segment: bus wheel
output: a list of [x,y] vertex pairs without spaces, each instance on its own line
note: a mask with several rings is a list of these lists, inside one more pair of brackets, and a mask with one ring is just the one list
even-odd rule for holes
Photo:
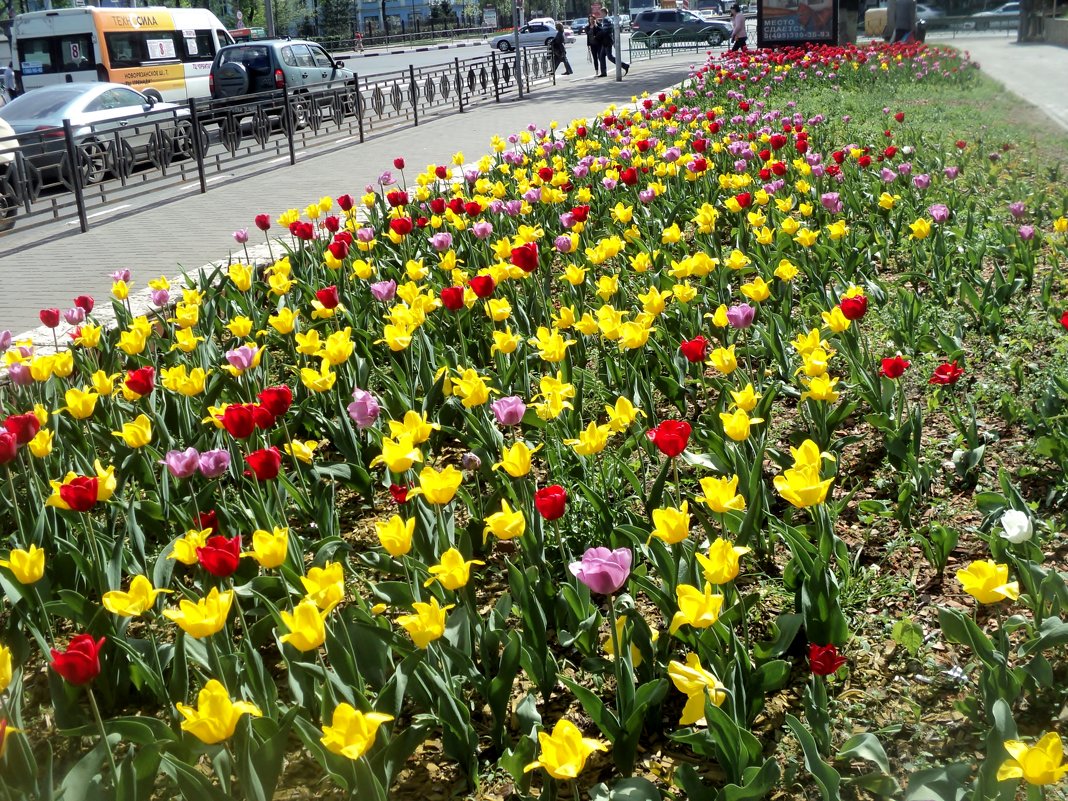
[[87,140],[78,146],[78,168],[81,173],[82,186],[86,186],[97,183],[103,179],[108,170],[109,159],[106,146],[101,142],[94,140]]

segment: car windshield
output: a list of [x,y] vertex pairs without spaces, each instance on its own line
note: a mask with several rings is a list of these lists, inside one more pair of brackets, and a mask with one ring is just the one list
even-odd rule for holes
[[66,86],[30,91],[0,107],[0,117],[11,120],[54,116],[60,112],[74,100],[86,92],[83,86]]

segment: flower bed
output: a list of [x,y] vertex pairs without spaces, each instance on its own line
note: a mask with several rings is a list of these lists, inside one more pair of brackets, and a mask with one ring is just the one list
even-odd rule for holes
[[[3,515],[11,538],[0,572],[8,602],[0,650],[0,775],[10,797],[47,797],[54,783],[73,797],[273,798],[281,776],[314,759],[318,794],[385,800],[406,766],[434,755],[470,786],[506,775],[516,794],[754,799],[792,793],[958,798],[964,787],[985,798],[1014,782],[1057,784],[1064,772],[1051,699],[1066,668],[1065,580],[1047,561],[1056,540],[1011,471],[992,469],[990,429],[976,412],[975,372],[1022,308],[1047,320],[1042,350],[1057,353],[1058,275],[1068,224],[1064,192],[1020,200],[1012,176],[972,143],[929,140],[890,106],[879,122],[798,111],[797,91],[885,94],[920,83],[967,93],[975,70],[954,51],[898,45],[739,54],[703,66],[686,86],[597,118],[493,139],[491,155],[413,173],[399,157],[377,188],[254,219],[271,257],[234,261],[195,287],[151,282],[157,314],[131,315],[128,272],[114,275],[115,330],[96,325],[92,298],[41,315],[46,326],[77,325],[68,345],[45,355],[17,343],[6,352]],[[879,629],[875,576],[886,567],[903,574],[907,593],[939,591],[940,603],[885,619],[898,651],[916,660],[933,637],[954,656],[943,665],[968,747],[918,763],[887,744],[902,727],[850,724],[848,676],[872,660],[857,644]],[[1061,422],[1067,379],[1010,423],[1040,441],[1041,466],[1068,464]],[[952,454],[932,452],[932,425],[953,444]],[[938,518],[944,495],[957,496],[956,518]],[[1052,468],[1047,502],[1056,502],[1064,477]]]

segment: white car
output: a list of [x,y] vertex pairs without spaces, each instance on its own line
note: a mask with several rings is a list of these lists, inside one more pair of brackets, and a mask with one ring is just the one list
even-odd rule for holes
[[[543,22],[531,22],[519,28],[519,47],[541,47],[550,46],[556,34],[555,23],[550,24]],[[502,52],[508,52],[513,49],[515,40],[514,32],[497,36],[490,40],[490,46]]]

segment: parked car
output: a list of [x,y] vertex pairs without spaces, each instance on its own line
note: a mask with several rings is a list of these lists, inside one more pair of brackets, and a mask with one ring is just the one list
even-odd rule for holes
[[[556,33],[555,24],[551,25],[543,22],[531,22],[519,28],[519,47],[550,46]],[[512,50],[514,45],[514,33],[508,33],[499,35],[490,40],[490,46],[502,52],[508,52]]]
[[687,41],[703,41],[712,46],[718,46],[730,39],[731,31],[729,24],[722,21],[707,21],[690,11],[679,9],[655,9],[640,12],[633,18],[632,29],[636,32],[632,41],[638,42],[644,40],[650,48],[656,48],[669,38]]
[[990,10],[973,14],[969,20],[965,23],[964,27],[979,30],[986,30],[993,26],[1001,28],[1009,27],[1015,24],[1019,17],[1021,10],[1019,2],[1009,2]]
[[589,25],[589,21],[587,17],[580,17],[582,18],[577,18],[570,23],[570,27],[575,35],[584,35]]
[[14,130],[6,121],[0,118],[0,232],[6,232],[14,226],[18,203],[11,181],[16,149],[18,144]]
[[971,16],[981,18],[1014,17],[1019,16],[1021,10],[1021,6],[1020,2],[1008,2],[993,9],[977,13]]
[[945,16],[945,12],[939,8],[925,4],[916,3],[916,14],[917,20],[922,20],[926,22]]
[[0,108],[0,116],[19,138],[23,153],[39,169],[61,169],[67,158],[63,127],[65,120],[70,120],[83,184],[90,184],[101,180],[108,174],[129,174],[137,163],[171,161],[175,139],[188,137],[188,110],[180,104],[160,102],[125,85],[101,82],[79,82],[52,85],[31,90]]

